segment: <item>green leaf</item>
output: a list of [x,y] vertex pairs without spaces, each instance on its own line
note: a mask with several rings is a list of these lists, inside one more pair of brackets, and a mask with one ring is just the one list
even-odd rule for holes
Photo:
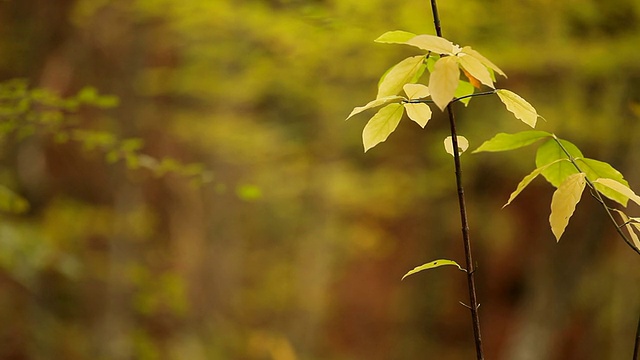
[[626,185],[616,180],[607,178],[600,178],[593,181],[594,183],[602,185],[618,193],[631,200],[640,206],[640,196],[636,195],[635,192]]
[[[568,159],[568,157],[555,139],[549,139],[538,148],[536,155],[536,167],[542,167],[559,159]],[[579,172],[571,162],[558,162],[542,171],[542,175],[556,188],[560,186],[560,184],[564,182],[567,177]],[[573,158],[580,158],[584,156],[577,147],[569,141],[558,139]]]
[[524,131],[512,134],[503,133],[499,133],[491,139],[484,142],[480,147],[473,151],[473,153],[486,151],[487,152],[494,152],[511,150],[527,146],[543,138],[553,136],[549,133],[544,131],[529,130],[531,131]]
[[409,32],[398,30],[395,31],[389,31],[383,34],[373,41],[380,43],[389,43],[406,44],[408,40],[410,40],[417,35]]
[[558,160],[539,168],[534,169],[531,173],[526,176],[521,180],[516,189],[510,196],[506,204],[503,205],[503,208],[509,205],[536,177],[543,171],[550,166],[558,162],[563,161],[569,161],[566,159],[558,159]]
[[508,111],[513,112],[514,116],[533,128],[535,128],[536,123],[539,116],[534,107],[521,97],[518,95],[508,90],[503,89],[499,89],[495,92],[506,107]]
[[429,87],[433,101],[443,112],[444,109],[453,98],[459,82],[459,76],[458,58],[454,56],[447,56],[440,59],[435,63],[434,70],[430,75],[429,83]]
[[365,152],[372,148],[378,144],[385,141],[391,133],[395,130],[401,119],[404,112],[404,107],[400,104],[389,104],[378,111],[369,121],[366,125],[363,131],[363,143]]
[[[461,154],[468,149],[469,143],[467,139],[463,136],[457,136],[457,145],[459,154]],[[453,156],[454,154],[454,147],[451,136],[449,136],[445,138],[444,143],[445,151]]]
[[417,81],[417,75],[424,71],[425,66],[424,64],[425,56],[421,55],[407,58],[398,63],[386,73],[379,85],[378,93],[375,99],[378,99],[390,96],[397,95],[402,89],[405,84]]
[[396,101],[402,100],[403,98],[402,96],[392,95],[394,96],[389,96],[377,99],[370,102],[363,106],[354,108],[352,112],[349,115],[346,120],[347,120],[353,116],[362,112],[366,110],[387,104]]
[[452,260],[444,259],[438,259],[440,260],[435,260],[417,267],[410,271],[405,274],[402,278],[402,280],[411,275],[417,273],[421,271],[449,265],[452,266],[456,266],[460,270],[466,272],[458,263]]
[[499,68],[489,60],[482,55],[480,53],[468,46],[466,46],[462,48],[461,53],[463,53],[471,56],[475,58],[481,62],[482,64],[496,72],[506,78],[507,77],[505,73]]
[[549,219],[552,231],[557,241],[559,241],[567,225],[570,218],[574,213],[576,205],[580,201],[586,182],[586,174],[582,173],[577,173],[568,177],[558,188],[553,195],[551,205],[551,213]]
[[[605,162],[587,158],[580,158],[575,160],[582,171],[586,173],[588,179],[593,181],[599,178],[607,178],[612,179],[628,187],[628,182],[624,179],[623,175],[609,164]],[[628,201],[628,197],[621,193],[602,184],[595,183],[595,188],[605,196],[614,201],[626,207]]]
[[440,54],[454,55],[454,53],[456,50],[456,46],[450,41],[444,38],[432,35],[418,35],[405,42],[406,44],[418,47],[418,48]]
[[459,53],[458,57],[460,65],[470,74],[478,80],[483,84],[492,88],[494,88],[493,79],[492,81],[491,75],[484,64],[474,57],[463,53]]
[[432,114],[431,110],[427,104],[423,103],[405,103],[404,106],[405,109],[409,118],[418,124],[423,128],[425,127],[427,123],[431,118]]
[[[460,98],[469,95],[473,94],[475,91],[475,87],[470,83],[466,81],[462,80],[460,80],[457,87],[455,92],[454,95],[455,98]],[[459,101],[465,105],[465,107],[468,105],[471,100],[471,97],[467,97]]]
[[410,100],[426,98],[431,94],[428,87],[422,84],[405,84],[403,87],[404,92]]

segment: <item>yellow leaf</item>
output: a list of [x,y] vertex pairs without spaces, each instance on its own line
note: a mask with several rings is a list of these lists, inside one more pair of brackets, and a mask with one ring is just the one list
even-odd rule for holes
[[[459,154],[461,154],[468,149],[469,145],[469,143],[467,139],[463,136],[457,136],[457,143]],[[454,152],[453,150],[454,148],[451,135],[445,138],[444,143],[445,151],[450,154],[454,156]]]
[[394,101],[403,99],[403,97],[401,96],[388,96],[382,98],[371,101],[365,105],[363,106],[354,108],[352,112],[349,115],[346,120],[347,120],[353,116],[362,112],[368,109],[387,104]]
[[430,119],[432,115],[432,113],[428,105],[421,103],[405,103],[404,106],[406,110],[408,117],[412,120],[418,124],[423,128],[425,127],[427,123]]
[[369,121],[366,125],[363,131],[363,143],[365,152],[380,143],[385,141],[391,133],[395,130],[401,119],[404,111],[402,104],[389,104],[378,111]]
[[428,51],[430,51],[439,54],[453,55],[455,47],[453,43],[441,37],[436,36],[432,35],[419,35],[412,38],[405,43]]
[[499,74],[505,77],[506,78],[507,77],[505,73],[499,68],[489,60],[482,55],[480,53],[468,46],[466,46],[462,48],[461,52],[471,56],[477,59],[478,60],[487,67],[490,68]]
[[481,82],[470,74],[470,73],[463,68],[462,70],[464,74],[467,78],[472,86],[478,89],[481,87]]
[[464,53],[460,53],[458,56],[460,65],[469,73],[475,78],[479,80],[483,84],[492,88],[494,88],[493,81],[491,78],[491,75],[484,64],[474,57]]
[[458,58],[455,56],[448,56],[439,59],[435,64],[433,72],[430,74],[429,83],[429,87],[433,101],[443,112],[444,109],[453,98],[459,81],[459,75]]
[[524,177],[518,185],[515,191],[513,191],[510,197],[505,205],[503,205],[503,208],[509,205],[537,176],[543,171],[549,167],[561,161],[570,161],[567,159],[559,159],[552,162],[541,167],[534,169],[531,173]]
[[615,180],[606,178],[599,178],[592,182],[602,185],[615,191],[627,197],[631,200],[635,202],[636,204],[640,205],[640,196],[636,195],[629,187]]
[[425,98],[429,96],[430,95],[429,88],[426,86],[422,84],[413,84],[409,83],[411,84],[404,84],[403,89],[406,94],[410,100],[417,99]]
[[635,232],[634,227],[640,231],[640,224],[636,223],[634,218],[630,218],[623,212],[616,209],[612,209],[619,214],[622,219],[627,230],[631,238],[633,243],[637,249],[640,249],[640,239]]
[[452,260],[444,259],[438,259],[440,260],[435,260],[417,267],[406,273],[402,278],[403,281],[406,277],[421,271],[436,268],[442,266],[449,265],[456,266],[460,271],[466,272],[466,270],[461,267],[458,263]]
[[577,173],[569,176],[557,189],[553,195],[551,205],[551,213],[549,219],[552,231],[558,242],[567,225],[570,218],[573,214],[576,206],[580,199],[586,183],[586,175],[583,173]]
[[405,84],[412,82],[420,70],[424,63],[425,55],[421,55],[404,59],[393,67],[389,71],[379,85],[378,93],[375,99],[379,99],[390,96],[397,95]]
[[506,107],[508,111],[512,112],[515,116],[526,124],[534,128],[539,116],[534,107],[521,97],[518,95],[508,90],[503,89],[499,89],[495,92]]

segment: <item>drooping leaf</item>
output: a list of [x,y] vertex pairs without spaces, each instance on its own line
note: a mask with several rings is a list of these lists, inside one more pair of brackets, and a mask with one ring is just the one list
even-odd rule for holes
[[486,151],[487,152],[494,152],[511,150],[523,147],[531,144],[543,138],[553,136],[549,133],[544,131],[531,130],[527,131],[524,131],[512,134],[503,133],[499,133],[491,139],[486,141],[479,147],[472,152],[474,153]]
[[494,88],[493,79],[492,81],[491,76],[485,65],[476,58],[467,54],[462,53],[458,55],[460,65],[470,74],[476,79],[480,81],[483,84],[492,88]]
[[[457,145],[459,154],[461,154],[468,149],[469,145],[469,143],[467,139],[463,136],[457,136]],[[454,139],[450,136],[449,136],[444,139],[444,143],[445,151],[453,156],[454,154],[454,147],[452,139]]]
[[405,42],[406,44],[418,47],[418,48],[429,51],[439,54],[454,55],[455,45],[450,41],[444,38],[432,35],[418,35]]
[[429,96],[430,94],[429,88],[425,85],[421,84],[405,84],[403,87],[404,92],[410,100],[425,98]]
[[536,177],[543,171],[550,166],[558,162],[563,161],[569,161],[566,159],[558,159],[558,160],[539,168],[534,169],[531,173],[526,176],[521,180],[516,189],[510,196],[506,204],[503,205],[503,208],[509,205]]
[[616,180],[608,178],[600,178],[593,181],[594,183],[599,184],[611,189],[620,194],[631,200],[640,206],[640,196],[636,195],[635,192],[626,185]]
[[482,64],[496,72],[506,78],[507,77],[505,73],[488,59],[475,50],[468,46],[466,46],[462,48],[461,52],[465,54],[469,55],[475,58],[481,62]]
[[553,195],[551,205],[551,213],[549,219],[552,231],[558,242],[569,221],[575,210],[575,208],[581,197],[586,183],[586,174],[582,173],[578,173],[570,176],[560,185]]
[[394,31],[389,31],[383,34],[373,41],[380,43],[389,43],[406,44],[406,42],[417,35],[409,32],[398,30]]
[[435,260],[417,267],[406,273],[402,278],[402,280],[407,277],[413,274],[417,273],[421,271],[449,265],[452,266],[456,266],[460,270],[466,272],[458,263],[452,260],[444,259],[438,259],[440,260]]
[[346,119],[347,120],[353,116],[362,112],[366,110],[387,104],[393,102],[398,102],[404,98],[401,96],[393,95],[395,96],[389,96],[374,100],[370,102],[363,106],[354,108],[353,110]]
[[386,73],[379,85],[378,93],[375,99],[378,99],[390,96],[397,95],[402,89],[405,84],[417,81],[416,76],[420,71],[424,71],[424,63],[425,55],[406,58],[397,64]]
[[363,131],[363,143],[365,152],[380,143],[385,141],[388,137],[396,128],[402,117],[405,108],[400,104],[389,104],[378,111],[369,121],[366,125]]
[[[469,95],[473,94],[475,90],[474,85],[466,81],[460,80],[456,89],[454,96],[456,99]],[[459,101],[465,105],[465,108],[469,103],[472,97],[467,97]]]
[[431,118],[432,114],[431,110],[427,104],[423,103],[405,103],[404,106],[405,109],[409,118],[418,124],[423,128],[425,127],[427,123]]
[[635,231],[640,231],[640,224],[634,222],[634,218],[630,218],[623,212],[616,209],[612,209],[619,214],[635,247],[640,250],[640,239]]
[[[599,178],[607,178],[612,179],[628,187],[628,182],[624,179],[623,175],[609,164],[605,162],[587,158],[580,158],[575,160],[581,170],[587,174],[587,178],[592,181]],[[595,183],[595,188],[608,198],[617,202],[626,207],[628,201],[628,197],[621,193],[602,184]]]
[[[555,139],[550,139],[545,142],[537,149],[536,158],[536,167],[542,167],[559,159],[568,159],[568,157]],[[560,184],[564,182],[567,177],[578,172],[574,165],[569,162],[558,162],[542,171],[542,175],[556,188],[560,186]],[[575,145],[568,141],[560,139],[558,140],[574,159],[583,157],[582,153]]]
[[535,128],[536,123],[539,116],[534,107],[521,97],[518,95],[508,90],[503,89],[499,89],[495,92],[506,107],[508,111],[513,112],[514,116],[533,128]]
[[446,56],[448,57],[443,57],[435,63],[434,69],[430,76],[429,83],[429,87],[433,101],[442,111],[453,98],[459,81],[459,70],[457,57],[453,56]]

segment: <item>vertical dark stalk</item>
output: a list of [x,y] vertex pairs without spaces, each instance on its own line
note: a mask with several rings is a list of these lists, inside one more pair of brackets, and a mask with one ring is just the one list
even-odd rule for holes
[[[478,360],[484,359],[480,329],[480,323],[478,311],[478,305],[475,283],[475,269],[472,256],[467,215],[462,178],[462,171],[458,144],[454,110],[451,103],[447,107],[447,111],[449,119],[452,140],[457,188],[462,229],[462,236],[464,247],[469,297],[470,302],[469,307],[471,313],[474,335],[476,352]],[[431,4],[435,28],[437,36],[442,37],[442,33],[436,0],[431,0]]]
[[638,360],[640,355],[640,316],[638,319],[638,323],[636,333],[634,351],[632,360]]

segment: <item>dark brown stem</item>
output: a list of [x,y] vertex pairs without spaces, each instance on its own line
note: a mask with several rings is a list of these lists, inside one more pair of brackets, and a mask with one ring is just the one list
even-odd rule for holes
[[636,360],[638,360],[640,355],[640,317],[639,315],[637,329],[636,333],[634,351],[633,358],[631,359]]
[[[452,140],[453,153],[458,197],[462,229],[462,236],[465,255],[468,290],[470,303],[469,308],[472,320],[475,343],[476,352],[478,360],[484,360],[480,328],[480,323],[478,311],[479,305],[477,299],[475,283],[475,269],[472,256],[467,215],[462,178],[462,171],[460,159],[454,110],[451,102],[447,107],[447,111],[450,125],[450,129]],[[433,14],[434,24],[437,36],[442,37],[442,33],[436,0],[431,0],[431,5]]]

